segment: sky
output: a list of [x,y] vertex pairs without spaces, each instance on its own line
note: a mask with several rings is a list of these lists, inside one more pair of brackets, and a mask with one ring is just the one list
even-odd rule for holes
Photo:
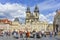
[[55,13],[56,15],[56,10],[60,9],[60,0],[0,0],[0,18],[7,18],[12,21],[14,20],[14,18],[18,17],[20,21],[20,22],[24,22],[26,17],[26,9],[29,5],[30,9],[30,10],[33,14],[34,8],[36,5],[37,5],[39,9],[40,13],[39,11],[39,20],[42,21],[48,21],[48,23],[53,23],[54,17]]

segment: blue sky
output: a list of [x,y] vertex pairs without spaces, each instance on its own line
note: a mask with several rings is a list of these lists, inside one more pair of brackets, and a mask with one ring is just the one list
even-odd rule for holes
[[27,5],[32,6],[42,2],[46,0],[0,0],[1,3],[4,4],[7,2],[12,3],[24,4]]
[[[48,21],[50,23],[54,22],[53,21],[54,15],[57,13],[55,11],[58,9],[60,9],[60,0],[0,0],[0,18],[7,18],[11,20],[15,18],[16,17],[18,17],[22,23],[22,21],[24,21],[26,15],[25,12],[28,5],[33,13],[35,5],[38,5],[40,12],[40,17],[39,15],[40,19],[38,20],[41,20],[41,18],[44,22],[45,20]],[[43,19],[42,18],[43,16]]]

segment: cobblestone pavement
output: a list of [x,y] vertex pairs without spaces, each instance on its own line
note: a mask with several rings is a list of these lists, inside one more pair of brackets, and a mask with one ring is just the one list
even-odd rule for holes
[[[27,40],[60,40],[60,36],[52,37],[46,36],[48,37],[44,37],[37,39],[39,38],[30,38],[28,39]],[[26,37],[25,39],[24,37],[24,39],[22,38],[16,39],[12,36],[2,36],[4,37],[0,36],[0,40],[26,40]]]

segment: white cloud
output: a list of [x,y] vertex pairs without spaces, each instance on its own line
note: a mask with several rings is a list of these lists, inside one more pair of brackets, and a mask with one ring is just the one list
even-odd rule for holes
[[53,18],[56,14],[56,12],[53,12],[52,14]]
[[[25,11],[26,7],[18,4],[8,4],[8,11],[10,12],[11,16],[15,17],[25,17]],[[22,15],[23,15],[24,16],[22,16]]]
[[[49,13],[48,15],[46,15],[46,18],[50,20],[48,21],[49,23],[53,23],[55,14],[56,15],[56,12]],[[51,18],[51,17],[53,17]],[[52,20],[51,19],[52,19]]]
[[0,13],[0,15],[4,15],[4,13]]
[[[56,14],[56,12],[51,12],[53,13],[50,13],[47,15],[40,14],[39,19],[41,21],[46,21],[50,24],[54,23],[53,22],[54,17]],[[51,17],[53,18],[50,18]],[[51,19],[52,19],[52,20],[51,21]]]
[[7,6],[6,5],[2,5],[0,2],[0,12],[2,12],[3,10],[3,12],[7,10]]
[[47,0],[38,4],[37,5],[39,6],[41,11],[51,9],[55,9],[55,10],[59,8],[60,8],[60,3],[56,0]]
[[[8,15],[10,16],[6,18],[10,18],[8,19],[13,20],[11,19],[17,17],[23,17],[21,18],[25,17],[26,6],[24,6],[21,4],[16,4],[18,3],[12,4],[7,3],[5,4],[1,4],[0,2],[0,15],[3,15],[8,16]],[[11,17],[12,17],[12,18],[11,18]]]
[[53,24],[53,22],[51,21],[47,22],[50,24]]
[[[25,14],[25,11],[26,11],[26,6],[24,6],[20,4],[9,4],[9,3],[7,3],[3,5],[3,4],[0,3],[0,15],[5,15],[6,14],[7,16],[10,15],[8,18],[9,18],[9,20],[14,20],[14,19],[12,19],[12,18],[20,17],[21,18],[22,17],[22,18],[25,18],[26,14]],[[40,14],[40,16],[39,15],[40,19],[39,19],[40,21],[48,21],[50,23],[54,22],[50,20],[50,18],[51,16],[54,17],[55,14],[56,14],[54,11],[53,13],[50,13],[47,15]],[[51,5],[47,5],[46,1],[45,4],[43,3],[43,5],[42,4],[39,4],[40,9],[44,10],[49,9],[54,7],[55,9],[56,5],[53,6]],[[60,4],[57,4],[57,8]],[[31,7],[33,9],[34,7]],[[8,13],[8,15],[6,13]],[[41,5],[41,6],[40,6]],[[50,6],[51,6],[51,7]],[[55,7],[54,6],[55,6]],[[32,10],[33,11],[33,10]],[[11,18],[12,17],[12,18]]]
[[53,13],[48,13],[50,14],[46,15],[47,18],[51,16],[54,17],[56,14],[56,12],[51,12]]
[[46,15],[40,14],[39,19],[41,21],[48,21],[50,20],[46,18],[48,17],[44,16]]
[[38,4],[38,6],[41,12],[42,10],[43,12],[47,10],[47,13],[50,9],[52,12],[53,13],[48,13],[47,15],[43,15],[43,14],[39,16],[41,16],[41,20],[45,20],[49,22],[49,23],[53,23],[54,17],[56,13],[55,11],[60,8],[60,3],[59,3],[54,0],[48,0],[50,1],[45,1],[41,3]]

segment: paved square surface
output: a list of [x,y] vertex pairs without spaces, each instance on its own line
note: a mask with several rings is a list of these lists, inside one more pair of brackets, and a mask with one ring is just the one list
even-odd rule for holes
[[[60,36],[52,37],[46,36],[48,37],[36,38],[30,38],[28,39],[27,40],[60,40]],[[0,36],[0,40],[26,40],[26,37],[25,39],[24,37],[24,39],[22,38],[16,39],[12,36],[2,36],[4,37]]]

